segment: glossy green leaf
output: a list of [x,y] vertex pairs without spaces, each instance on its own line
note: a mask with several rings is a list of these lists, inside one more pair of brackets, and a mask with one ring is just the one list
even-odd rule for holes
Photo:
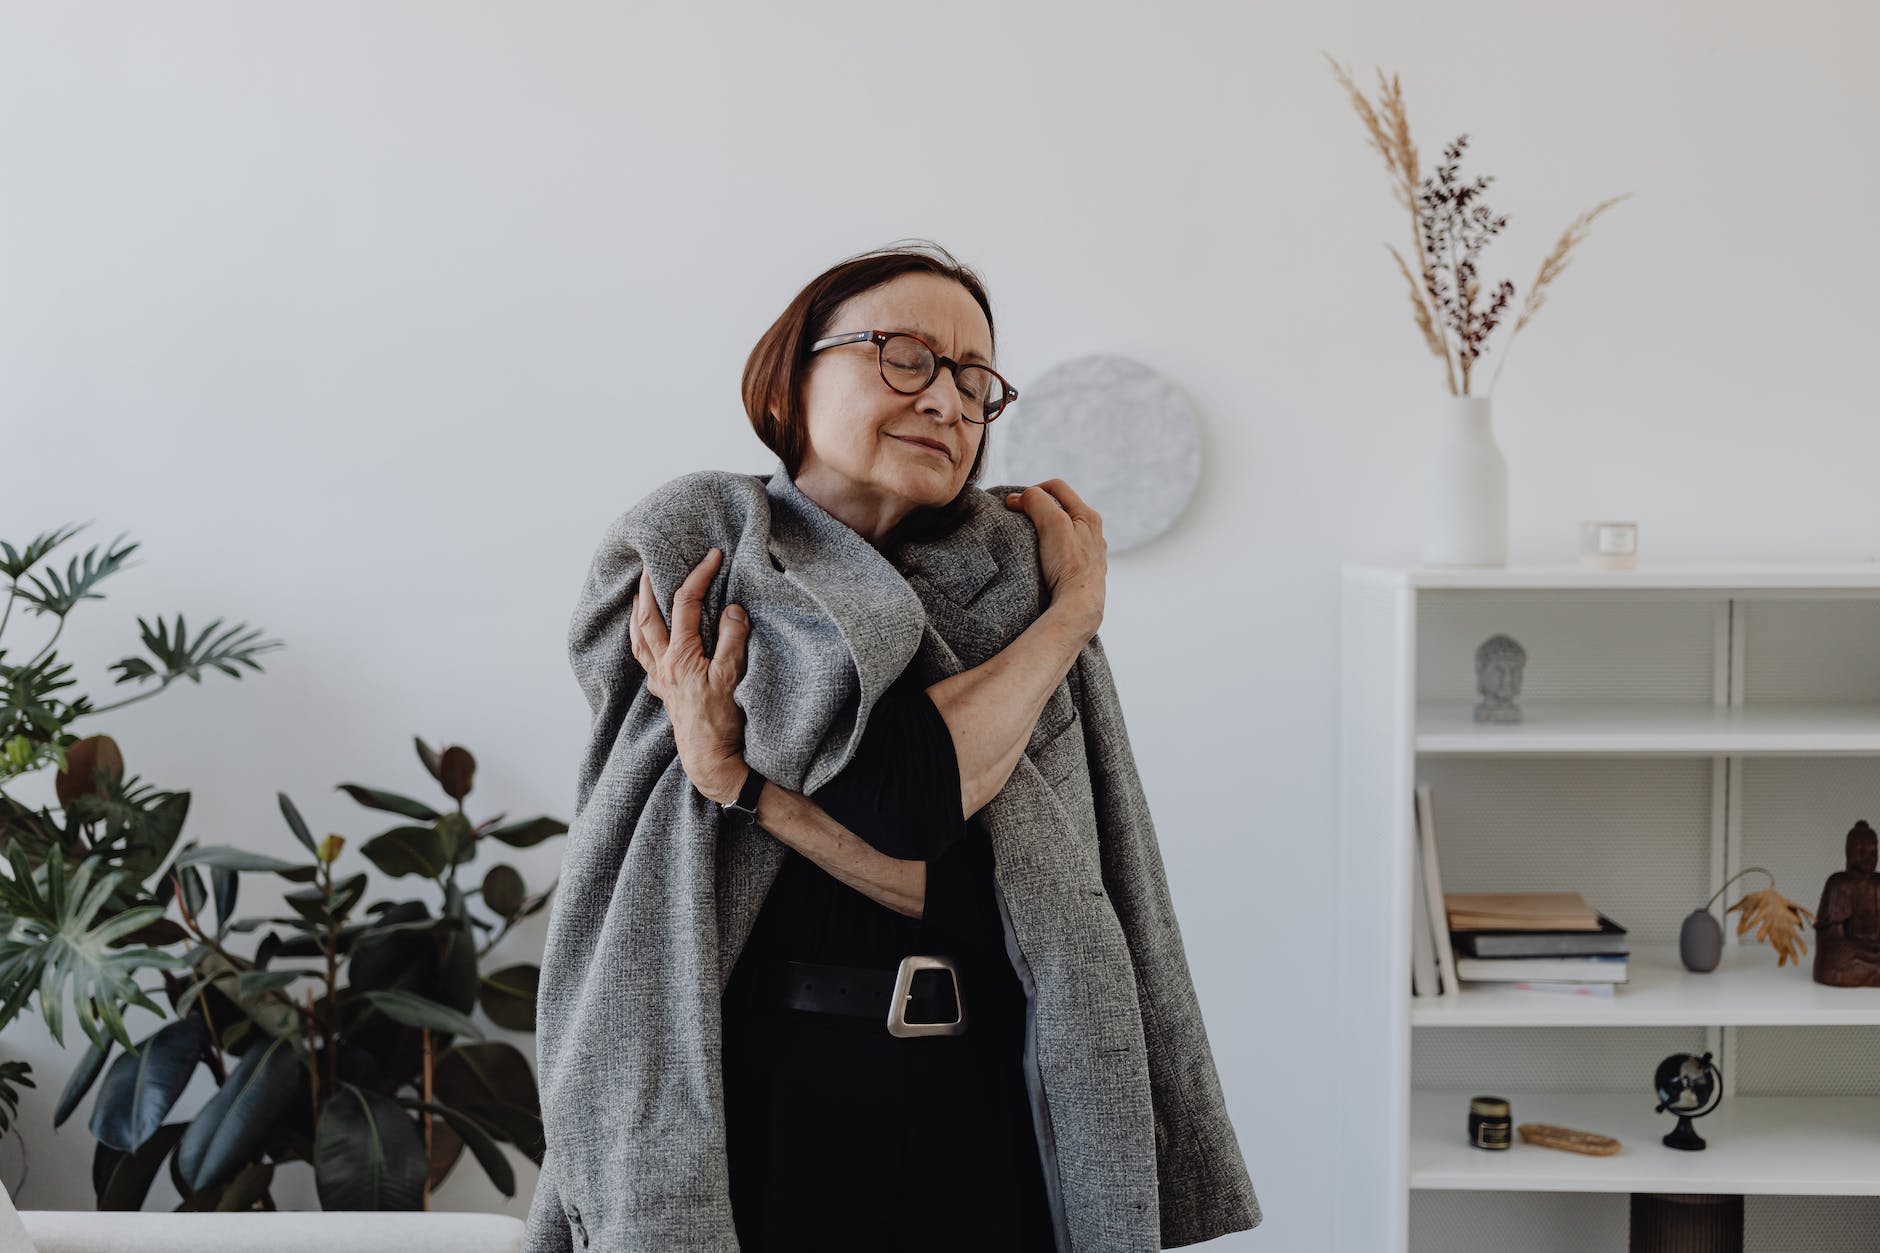
[[102,1211],[136,1211],[141,1209],[157,1173],[186,1128],[182,1121],[160,1125],[134,1152],[124,1153],[100,1142],[98,1147],[105,1154],[104,1161],[108,1163],[102,1187],[98,1189],[97,1208]]
[[441,755],[437,777],[447,795],[453,800],[460,801],[470,793],[476,766],[475,758],[467,749],[453,744],[447,747]]
[[522,874],[506,862],[491,867],[485,876],[482,887],[482,893],[485,904],[498,915],[506,919],[514,916],[521,908],[527,891]]
[[428,822],[435,822],[441,816],[437,811],[419,801],[397,794],[354,784],[339,784],[339,788],[345,791],[359,803],[371,808],[394,813]]
[[120,1055],[107,1071],[95,1105],[89,1128],[98,1140],[124,1152],[132,1152],[156,1131],[193,1074],[208,1040],[202,1019],[194,1014],[164,1026],[140,1044],[135,1052]]
[[392,1098],[347,1083],[329,1097],[323,1105],[315,1140],[313,1157],[317,1194],[324,1210],[413,1210],[420,1209],[428,1166],[422,1141],[414,1122]]
[[446,851],[439,833],[432,827],[405,826],[391,829],[367,841],[360,851],[382,872],[393,877],[416,875],[435,878],[442,874],[447,865]]
[[68,1079],[54,1113],[53,1126],[58,1128],[68,1119],[102,1072],[112,1048],[112,1040],[108,1036],[100,1041],[90,1044]]
[[468,1115],[441,1104],[407,1099],[400,1102],[407,1107],[427,1111],[445,1119],[477,1158],[495,1187],[507,1197],[514,1197],[516,1189],[513,1167],[500,1147],[484,1128]]
[[566,833],[568,829],[566,824],[550,817],[539,817],[496,828],[486,833],[487,836],[514,847],[530,847],[554,836]]
[[481,1038],[482,1032],[467,1015],[429,998],[401,989],[365,991],[362,995],[376,1008],[396,1021],[407,1025],[455,1035],[468,1035]]
[[316,854],[316,844],[304,819],[288,796],[284,792],[277,794],[280,809],[294,836],[310,854]]
[[303,1062],[287,1038],[275,1038],[249,1049],[223,1085],[197,1115],[177,1147],[178,1171],[193,1193],[227,1182],[251,1161],[273,1131],[274,1124],[296,1093]]
[[491,1021],[507,1030],[536,1031],[536,1008],[540,969],[531,963],[511,966],[482,977],[479,987],[479,1003]]
[[201,864],[238,871],[277,872],[298,869],[302,864],[287,861],[261,853],[225,845],[211,845],[191,848],[180,854],[174,864],[178,866]]

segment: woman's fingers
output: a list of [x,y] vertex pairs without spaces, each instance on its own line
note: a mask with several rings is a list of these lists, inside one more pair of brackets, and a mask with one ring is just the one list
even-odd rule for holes
[[663,619],[653,592],[649,573],[643,568],[639,583],[639,591],[632,602],[629,619],[630,641],[633,656],[647,674],[646,685],[649,692],[663,701],[665,693],[660,674],[664,657],[666,636]]
[[728,606],[721,614],[715,652],[709,664],[709,674],[712,681],[725,688],[734,688],[743,676],[746,662],[746,649],[750,628],[749,616],[739,605]]
[[1029,515],[1037,528],[1054,527],[1070,521],[1081,521],[1100,537],[1102,530],[1101,515],[1061,478],[1053,478],[1006,496],[1007,505],[1021,509]]
[[643,567],[629,618],[630,645],[634,656],[648,675],[648,689],[664,700],[662,687],[667,679],[681,679],[702,669],[709,680],[735,684],[743,674],[745,642],[748,638],[749,620],[740,621],[726,613],[721,615],[718,649],[708,664],[704,654],[700,628],[705,592],[723,559],[722,550],[713,547],[673,593],[671,632],[654,596],[649,571]]
[[640,595],[636,597],[636,608],[640,615],[638,619],[640,636],[644,644],[651,649],[655,658],[662,656],[668,642],[668,637],[662,613],[658,606],[648,572],[643,569],[640,586]]
[[1050,529],[1068,525],[1071,519],[1064,506],[1040,483],[1025,489],[1014,503],[1028,515],[1041,534]]
[[1037,485],[1057,500],[1070,517],[1084,522],[1097,530],[1101,529],[1100,515],[1062,478],[1051,478]]
[[677,639],[688,648],[698,646],[704,594],[722,558],[722,552],[714,546],[691,571],[674,594],[672,630]]

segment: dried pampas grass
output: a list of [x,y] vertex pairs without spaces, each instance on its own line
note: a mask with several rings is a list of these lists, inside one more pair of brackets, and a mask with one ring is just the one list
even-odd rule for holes
[[1545,302],[1547,287],[1565,268],[1573,248],[1585,238],[1586,230],[1598,216],[1613,205],[1630,197],[1631,193],[1625,193],[1602,202],[1579,216],[1563,233],[1543,263],[1520,314],[1511,331],[1501,359],[1490,381],[1490,391],[1506,362],[1508,350],[1514,338]]
[[[1378,68],[1379,103],[1375,108],[1344,67],[1324,54],[1363,122],[1372,145],[1384,159],[1391,178],[1393,195],[1410,216],[1417,257],[1426,258],[1427,250],[1418,215],[1416,192],[1421,177],[1418,151],[1410,135],[1400,82],[1394,75],[1387,80]],[[1408,286],[1416,324],[1432,354],[1443,360],[1450,394],[1457,394],[1455,367],[1425,294],[1435,285],[1426,259],[1415,275],[1395,247],[1386,244]]]
[[[1393,195],[1410,216],[1418,267],[1414,270],[1394,246],[1386,245],[1408,287],[1415,325],[1429,350],[1443,361],[1450,395],[1468,395],[1473,361],[1484,352],[1487,334],[1495,328],[1514,285],[1505,280],[1496,287],[1494,303],[1485,311],[1474,308],[1482,288],[1475,278],[1473,256],[1507,218],[1492,219],[1475,199],[1490,180],[1480,179],[1473,188],[1454,183],[1453,176],[1466,136],[1444,152],[1448,162],[1439,172],[1441,179],[1425,179],[1410,132],[1400,80],[1377,69],[1379,95],[1374,105],[1343,65],[1324,54],[1363,124],[1371,146],[1385,159]],[[1548,287],[1566,267],[1569,256],[1596,217],[1632,193],[1605,200],[1574,220],[1546,258],[1507,340],[1509,344],[1545,302]],[[1506,347],[1489,385],[1491,391],[1506,361]],[[1454,245],[1461,238],[1466,249],[1460,264],[1455,260]],[[1446,286],[1438,271],[1451,272]]]

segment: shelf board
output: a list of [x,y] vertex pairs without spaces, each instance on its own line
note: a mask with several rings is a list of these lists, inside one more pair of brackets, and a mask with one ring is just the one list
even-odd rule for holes
[[1697,973],[1684,969],[1675,946],[1635,948],[1628,963],[1629,982],[1618,986],[1611,997],[1574,995],[1496,987],[1467,987],[1438,998],[1412,998],[1411,1022],[1414,1027],[1703,1026],[1767,1026],[1880,1025],[1880,988],[1841,988],[1818,984],[1812,979],[1813,942],[1801,965],[1778,966],[1777,952],[1764,944],[1725,945],[1724,956],[1715,972]]
[[1479,1150],[1466,1141],[1470,1090],[1413,1090],[1409,1152],[1410,1187],[1423,1189],[1582,1192],[1664,1192],[1866,1196],[1880,1195],[1880,1097],[1727,1096],[1716,1111],[1693,1122],[1709,1147],[1701,1151],[1675,1150],[1660,1141],[1677,1124],[1673,1115],[1653,1113],[1656,1099],[1649,1094],[1602,1092],[1497,1092],[1509,1100],[1514,1123],[1543,1122],[1614,1136],[1622,1143],[1619,1152],[1603,1158],[1530,1145],[1517,1136],[1509,1150]]
[[1418,589],[1504,591],[1518,590],[1567,591],[1592,590],[1733,591],[1880,591],[1880,561],[1796,562],[1663,561],[1640,559],[1634,571],[1615,571],[1585,568],[1576,563],[1513,563],[1498,567],[1435,567],[1419,565],[1384,565],[1356,562],[1343,563],[1347,576]]
[[1473,718],[1474,701],[1434,701],[1419,703],[1414,747],[1418,753],[1450,755],[1622,755],[1699,756],[1722,755],[1880,755],[1880,703],[1760,703],[1733,707],[1694,703],[1522,701],[1523,721],[1515,724],[1476,723]]

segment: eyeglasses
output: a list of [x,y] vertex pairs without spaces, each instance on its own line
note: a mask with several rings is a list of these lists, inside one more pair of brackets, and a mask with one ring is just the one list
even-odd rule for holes
[[930,386],[943,365],[950,370],[963,401],[966,420],[979,424],[990,424],[1018,395],[999,373],[981,364],[964,364],[938,354],[918,337],[907,333],[870,330],[827,337],[810,344],[810,353],[845,344],[871,342],[877,346],[880,375],[891,388],[903,394],[918,394]]

